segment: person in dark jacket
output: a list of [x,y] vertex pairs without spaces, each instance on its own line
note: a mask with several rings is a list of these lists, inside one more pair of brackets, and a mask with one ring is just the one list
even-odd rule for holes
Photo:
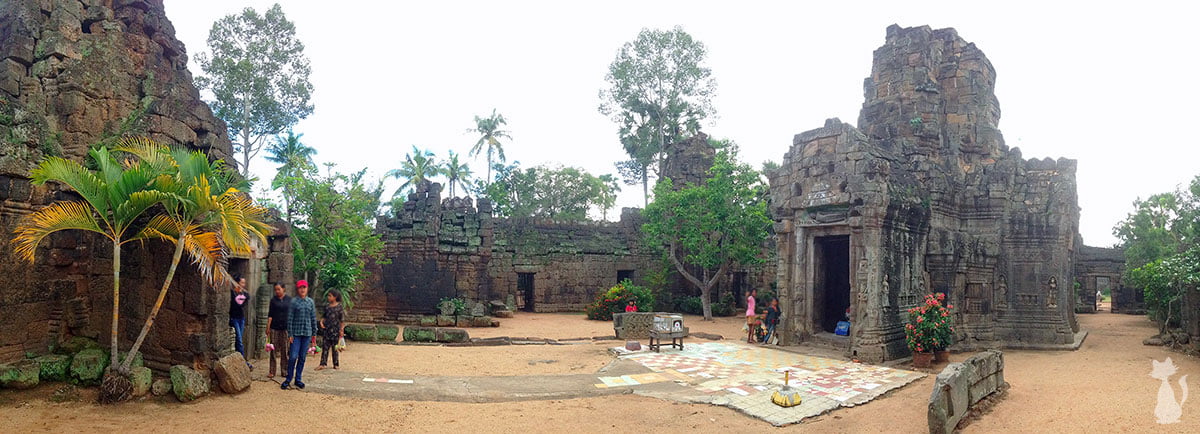
[[274,284],[274,296],[270,301],[267,322],[267,341],[271,348],[269,352],[269,369],[268,378],[274,378],[277,371],[276,359],[278,358],[278,372],[286,375],[288,367],[288,346],[287,321],[291,298],[286,295],[286,290],[282,282]]
[[781,316],[781,311],[779,306],[779,302],[777,298],[773,298],[769,303],[767,310],[765,321],[767,332],[762,342],[764,344],[768,344],[775,335],[776,328]]
[[280,389],[288,390],[293,382],[300,389],[304,389],[305,385],[302,381],[302,375],[308,350],[310,344],[315,344],[318,323],[314,301],[308,297],[308,286],[306,280],[299,280],[296,285],[297,294],[291,301],[288,315],[289,351],[289,361],[287,373]]
[[342,294],[336,290],[330,290],[327,294],[327,305],[324,310],[323,315],[319,325],[322,330],[323,344],[320,364],[315,370],[327,369],[328,357],[332,356],[334,370],[339,368],[339,353],[336,348],[339,341],[344,335],[344,312],[342,304]]
[[246,307],[250,302],[250,296],[246,289],[246,279],[239,276],[234,276],[234,284],[230,291],[229,318],[229,326],[234,329],[235,345],[236,351],[242,354],[244,359],[248,360],[244,347],[244,334],[246,311]]

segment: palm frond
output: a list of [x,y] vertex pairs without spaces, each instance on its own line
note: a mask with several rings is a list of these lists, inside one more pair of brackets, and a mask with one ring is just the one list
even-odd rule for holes
[[31,262],[33,261],[37,247],[44,238],[50,234],[58,231],[74,229],[83,230],[102,234],[111,239],[113,235],[104,231],[98,223],[94,214],[94,210],[88,203],[75,201],[55,203],[35,212],[16,228],[15,232],[16,252],[17,256]]
[[51,156],[42,161],[31,173],[32,181],[36,184],[43,184],[48,181],[54,181],[62,183],[79,194],[103,216],[108,214],[109,203],[104,193],[107,186],[105,182],[78,162],[58,157]]

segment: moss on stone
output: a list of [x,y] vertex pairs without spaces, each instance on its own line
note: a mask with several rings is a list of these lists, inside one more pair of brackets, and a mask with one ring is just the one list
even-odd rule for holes
[[52,354],[50,355],[44,355],[36,358],[33,360],[39,364],[41,381],[66,381],[70,378],[69,373],[72,359],[71,356],[65,355]]

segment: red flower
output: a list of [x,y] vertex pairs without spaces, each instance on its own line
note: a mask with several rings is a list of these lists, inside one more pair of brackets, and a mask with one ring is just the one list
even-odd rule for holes
[[917,318],[917,322],[919,323],[923,322],[923,317],[918,316]]

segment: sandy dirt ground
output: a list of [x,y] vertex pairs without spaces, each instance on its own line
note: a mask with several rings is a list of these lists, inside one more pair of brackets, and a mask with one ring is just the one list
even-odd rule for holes
[[[487,338],[503,336],[516,337],[536,337],[552,339],[588,338],[610,336],[615,334],[610,322],[594,321],[587,320],[583,313],[530,314],[518,312],[514,318],[500,318],[500,327],[467,329],[472,338]],[[745,335],[741,329],[745,322],[745,317],[717,317],[712,321],[703,321],[702,317],[685,315],[685,324],[690,331],[720,335],[727,339]]]
[[[47,399],[58,385],[48,385],[26,392],[0,391],[0,418],[6,432],[270,432],[290,425],[299,414],[307,423],[298,431],[403,432],[525,431],[530,432],[742,432],[775,430],[829,432],[926,432],[926,405],[934,379],[930,376],[862,406],[836,411],[792,426],[779,429],[726,408],[699,404],[683,404],[633,395],[562,400],[475,404],[373,400],[330,396],[300,391],[281,391],[272,383],[258,382],[247,392],[234,396],[218,394],[191,404],[179,404],[171,398],[154,398],[107,408],[91,404],[95,391],[84,391],[83,402],[53,403]],[[1149,377],[1151,359],[1172,358],[1180,370],[1170,381],[1178,400],[1178,377],[1189,374],[1188,384],[1200,389],[1200,360],[1156,347],[1141,346],[1141,340],[1155,331],[1145,317],[1105,314],[1080,315],[1080,325],[1092,332],[1078,352],[1006,352],[1006,377],[1013,389],[990,412],[967,427],[966,432],[1195,432],[1200,429],[1200,399],[1192,395],[1184,404],[1181,424],[1157,425],[1153,416],[1159,381]],[[587,370],[606,358],[594,355],[603,345],[511,346],[475,348],[444,348],[379,345],[348,352],[342,369],[385,368],[408,374],[465,375],[457,369],[485,375],[501,375],[515,370],[522,374],[573,373],[573,363],[584,364]],[[612,333],[604,324],[579,320],[578,324],[549,315],[530,315],[507,321],[510,326],[492,330],[501,335],[580,337],[579,332]],[[733,319],[706,324],[691,319],[688,327],[729,333],[740,330],[741,323]],[[560,362],[528,364],[535,359]],[[954,354],[952,359],[961,360],[968,355]]]

